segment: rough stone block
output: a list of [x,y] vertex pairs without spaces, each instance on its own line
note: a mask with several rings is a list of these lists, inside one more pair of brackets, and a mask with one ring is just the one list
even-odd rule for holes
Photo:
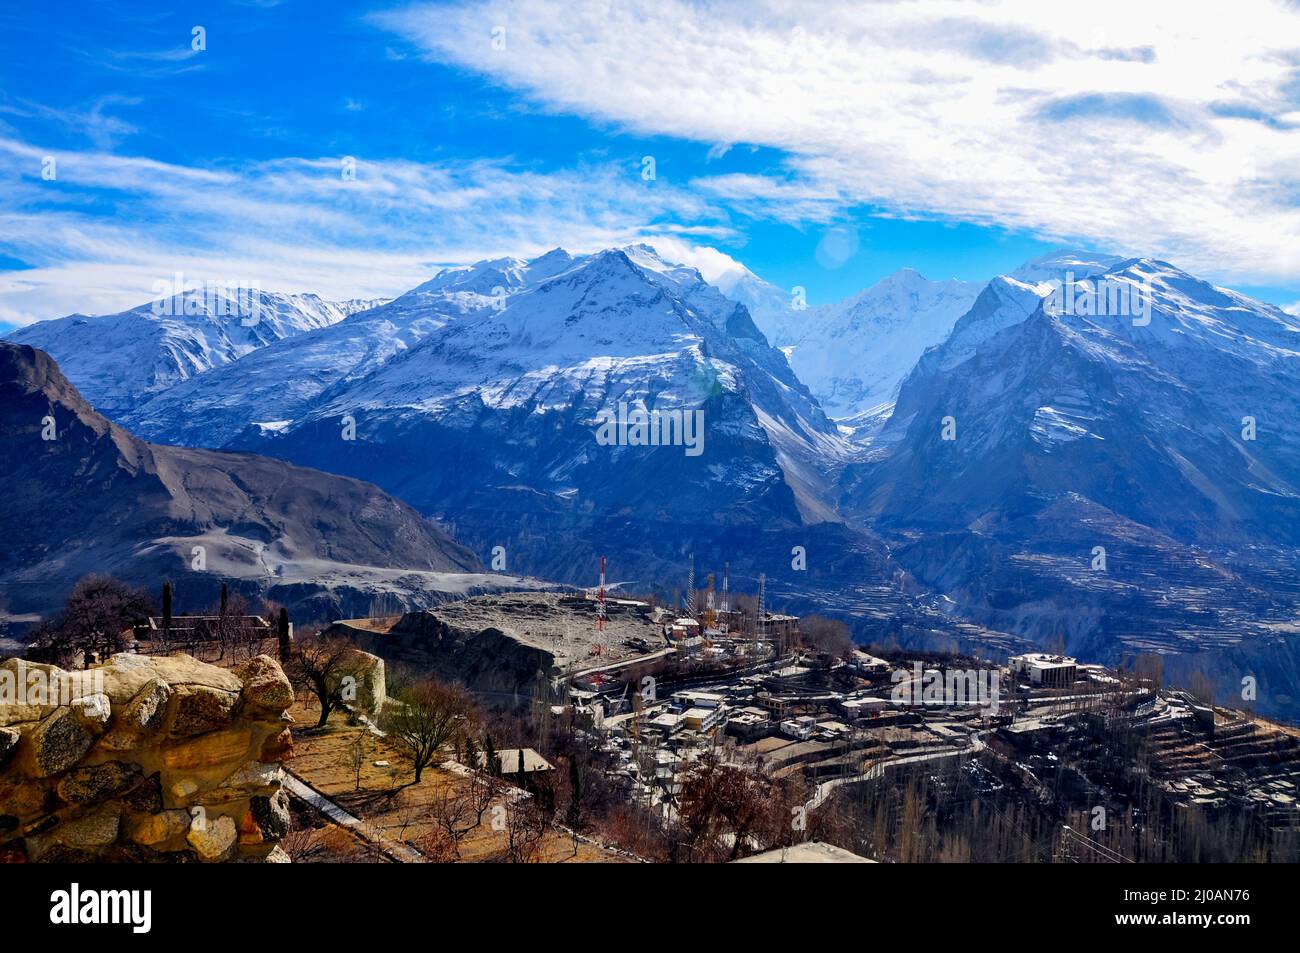
[[82,758],[93,742],[93,736],[82,723],[77,711],[69,706],[58,709],[40,722],[31,735],[37,774],[41,776],[47,776],[61,772],[73,766]]

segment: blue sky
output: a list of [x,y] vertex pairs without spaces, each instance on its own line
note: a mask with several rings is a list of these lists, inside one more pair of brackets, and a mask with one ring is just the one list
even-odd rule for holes
[[[933,278],[986,279],[1061,244],[1166,258],[1198,274],[1286,306],[1300,299],[1300,14],[1282,3],[1244,3],[1228,25],[1203,11],[1189,12],[1179,31],[1130,11],[1108,35],[1013,0],[976,8],[934,4],[824,5],[813,21],[785,4],[604,4],[535,2],[370,5],[366,3],[251,2],[67,4],[11,2],[0,11],[0,320],[14,325],[74,311],[102,313],[144,301],[159,278],[250,278],[264,287],[344,297],[400,293],[443,265],[564,245],[575,252],[645,238],[710,273],[736,260],[782,288],[804,285],[813,304],[845,297],[905,265]],[[341,176],[343,157],[355,157],[356,179]],[[191,49],[195,26],[203,27],[206,49]],[[643,157],[654,157],[654,180],[643,177]],[[41,178],[46,157],[54,158],[55,178]]]

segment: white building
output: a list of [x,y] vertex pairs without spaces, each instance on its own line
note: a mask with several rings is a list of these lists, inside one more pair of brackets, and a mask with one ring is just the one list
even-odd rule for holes
[[1044,653],[1029,653],[1009,658],[1008,666],[1012,673],[1022,677],[1027,676],[1031,685],[1036,687],[1055,688],[1068,687],[1074,683],[1078,675],[1077,662],[1074,658]]

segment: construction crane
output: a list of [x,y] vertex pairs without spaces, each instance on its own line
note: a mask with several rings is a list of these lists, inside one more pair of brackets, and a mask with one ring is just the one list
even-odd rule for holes
[[602,556],[600,560],[600,569],[596,605],[596,631],[604,631],[608,618],[607,613],[605,583],[606,579],[606,557]]
[[590,648],[590,654],[597,656],[604,656],[607,647],[604,633],[608,619],[607,611],[605,585],[606,579],[606,557],[602,556],[600,560],[600,572],[597,592],[595,629],[597,634]]
[[687,590],[685,604],[685,610],[688,617],[695,618],[696,613],[695,570],[695,558],[694,553],[690,553],[690,565],[688,573]]
[[720,610],[723,618],[722,627],[724,632],[729,631],[729,624],[726,620],[729,616],[730,609],[729,604],[729,563],[724,561],[724,569],[722,583]]

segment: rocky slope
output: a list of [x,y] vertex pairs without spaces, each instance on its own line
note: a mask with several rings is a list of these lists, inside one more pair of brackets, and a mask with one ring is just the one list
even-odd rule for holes
[[[252,455],[162,446],[142,442],[92,409],[44,351],[0,342],[0,457],[8,483],[0,503],[0,581],[11,612],[53,609],[79,577],[90,572],[108,573],[153,588],[167,575],[174,579],[178,600],[210,605],[218,577],[237,580],[251,592],[267,592],[285,602],[320,604],[393,588],[403,578],[419,588],[457,592],[491,584],[492,577],[477,574],[478,560],[414,510],[369,484]],[[195,547],[202,547],[205,569],[193,571]]]

